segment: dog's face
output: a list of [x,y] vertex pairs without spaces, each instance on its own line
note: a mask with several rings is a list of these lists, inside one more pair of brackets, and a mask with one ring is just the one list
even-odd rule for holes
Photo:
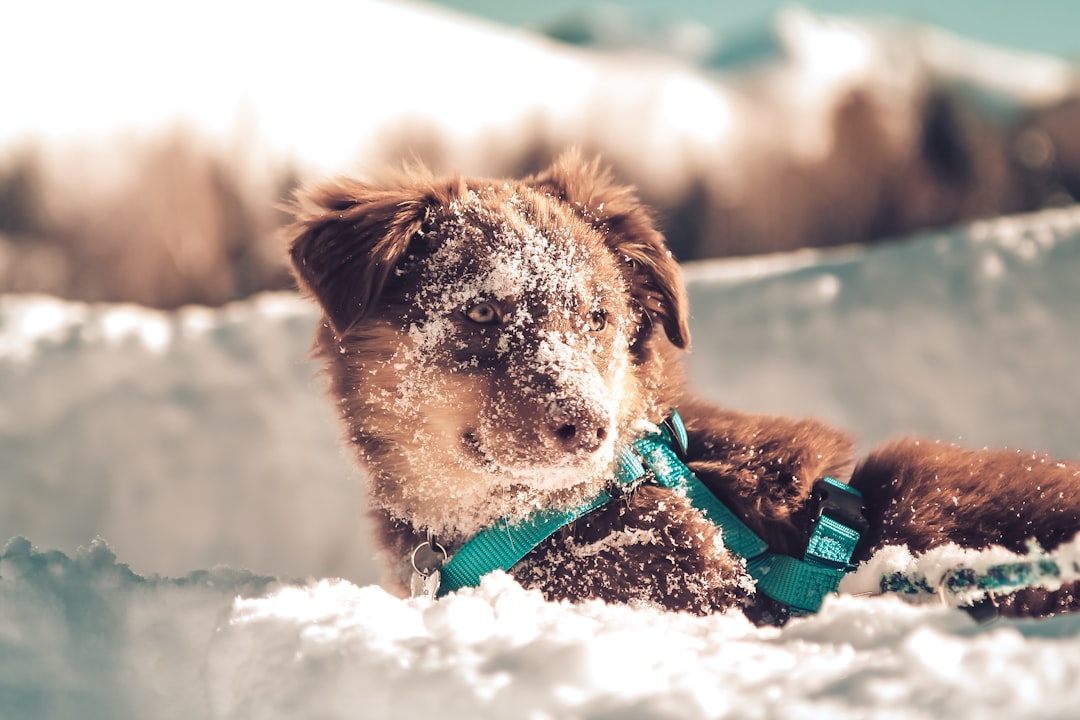
[[372,473],[374,499],[394,518],[443,535],[469,534],[501,517],[518,518],[539,507],[577,503],[607,482],[618,446],[634,435],[636,426],[657,413],[648,375],[656,361],[652,346],[657,325],[677,347],[687,344],[685,304],[677,267],[648,219],[626,189],[612,186],[605,173],[570,157],[543,174],[517,183],[404,177],[382,187],[344,181],[314,190],[301,201],[292,252],[298,279],[321,303],[328,319],[317,343],[329,369],[350,437]]
[[506,186],[470,189],[447,206],[433,209],[427,220],[435,251],[406,258],[398,271],[407,278],[402,314],[409,322],[393,358],[409,368],[393,399],[398,415],[423,407],[425,398],[440,397],[448,412],[440,418],[423,418],[435,426],[440,445],[453,444],[456,458],[466,469],[485,472],[496,482],[523,478],[528,485],[566,486],[611,464],[628,388],[629,342],[638,322],[630,309],[625,284],[612,255],[605,251],[600,234],[560,206],[551,207]]

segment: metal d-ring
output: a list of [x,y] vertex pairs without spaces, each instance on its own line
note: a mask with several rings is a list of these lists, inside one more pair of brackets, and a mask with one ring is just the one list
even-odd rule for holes
[[[444,547],[433,539],[430,538],[418,544],[411,553],[410,560],[414,572],[426,578],[430,575],[432,571],[437,569],[445,563],[448,557],[448,553]],[[430,563],[422,563],[424,567],[422,570],[417,564],[417,553],[426,546],[432,549],[432,555],[436,555],[436,559]],[[441,554],[441,559],[438,559],[438,554]]]

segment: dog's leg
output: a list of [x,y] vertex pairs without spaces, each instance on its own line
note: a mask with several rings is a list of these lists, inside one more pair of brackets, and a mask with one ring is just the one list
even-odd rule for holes
[[[1032,540],[1048,551],[1074,538],[1080,529],[1080,465],[1026,452],[994,450],[970,450],[939,442],[902,440],[875,451],[855,469],[850,483],[863,493],[870,527],[856,551],[856,559],[865,559],[884,545],[905,545],[915,554],[951,542],[965,548],[982,549],[995,544],[1023,554]],[[1020,591],[1000,600],[1002,615],[1042,615],[1069,610],[1080,610],[1080,585],[1072,582],[1053,592],[1035,588]]]
[[1033,453],[997,450],[969,450],[945,443],[903,439],[875,451],[855,469],[850,484],[862,492],[871,526],[860,549],[871,549],[890,544],[905,544],[915,553],[950,542],[975,550],[996,544],[1023,553],[1032,538],[1047,550],[1073,538],[1080,529],[1080,464],[1059,461]]

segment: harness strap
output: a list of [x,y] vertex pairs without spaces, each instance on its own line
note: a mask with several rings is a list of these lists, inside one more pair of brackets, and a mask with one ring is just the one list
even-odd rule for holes
[[[747,560],[747,570],[756,583],[757,589],[796,613],[805,614],[817,611],[826,595],[837,591],[840,581],[849,570],[851,557],[865,526],[861,513],[861,494],[856,490],[831,478],[825,478],[816,484],[814,494],[819,512],[803,560],[770,551],[768,544],[748,527],[697,478],[676,453],[677,447],[685,454],[685,428],[675,409],[659,434],[639,438],[634,445],[661,485],[682,491],[701,512],[720,529],[725,547]],[[682,438],[672,427],[682,428]]]
[[[658,431],[633,441],[632,448],[621,448],[616,460],[616,488],[625,488],[640,479],[648,469],[656,483],[684,494],[695,508],[720,529],[725,547],[745,559],[759,590],[798,614],[818,611],[824,596],[837,590],[840,580],[850,568],[850,559],[865,525],[861,512],[861,495],[855,489],[828,477],[814,485],[818,514],[803,560],[775,553],[701,482],[683,462],[688,442],[685,426],[675,409]],[[555,531],[612,501],[613,495],[603,490],[596,497],[578,507],[564,511],[539,511],[513,526],[502,520],[468,540],[442,568],[438,596],[469,586],[478,585],[482,576],[496,569],[508,570]]]
[[[564,511],[537,511],[521,522],[510,526],[503,518],[492,526],[481,531],[464,544],[442,567],[438,596],[469,586],[478,586],[481,576],[498,569],[507,571],[538,545],[564,526],[605,505],[613,499],[611,493],[602,490],[596,497],[575,508]],[[621,448],[617,456],[615,478],[617,487],[629,486],[645,474],[645,469],[637,455],[627,448]]]
[[895,572],[880,578],[880,588],[882,592],[891,592],[913,597],[922,596],[943,599],[950,598],[961,604],[971,602],[973,596],[989,593],[1009,593],[1020,589],[1048,584],[1055,585],[1080,579],[1080,563],[1075,560],[1058,560],[1053,557],[1041,555],[1041,551],[1037,551],[1037,557],[992,565],[980,570],[968,567],[957,567],[946,570],[935,585],[922,572]]

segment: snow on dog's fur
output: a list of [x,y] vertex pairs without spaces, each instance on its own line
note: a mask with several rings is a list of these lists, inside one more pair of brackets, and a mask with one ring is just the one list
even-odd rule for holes
[[[343,381],[364,380],[360,386],[342,388],[343,408],[359,443],[384,471],[376,477],[378,498],[385,509],[443,537],[472,534],[502,516],[517,518],[563,494],[594,494],[614,459],[616,437],[627,437],[630,423],[645,414],[640,390],[628,379],[629,359],[624,351],[635,325],[615,256],[603,249],[603,237],[567,212],[547,213],[541,195],[504,186],[460,187],[437,204],[396,208],[415,215],[409,227],[418,242],[394,247],[393,272],[368,323],[358,327],[349,316],[333,319],[340,336],[336,349],[350,369]],[[378,438],[380,447],[364,445],[369,438]],[[381,447],[391,437],[393,447]]]
[[[320,303],[326,318],[316,338],[351,446],[370,476],[371,503],[392,578],[405,589],[411,550],[431,534],[452,553],[469,537],[503,517],[512,523],[536,510],[573,508],[611,484],[616,452],[678,406],[690,435],[687,463],[703,482],[776,551],[800,557],[813,522],[811,488],[824,476],[850,481],[867,496],[870,528],[856,555],[863,559],[883,544],[908,544],[921,549],[946,542],[1019,547],[1031,537],[1050,547],[1080,530],[1080,505],[1075,497],[1080,468],[1062,463],[1034,463],[1010,455],[904,441],[873,455],[852,474],[852,443],[848,435],[812,420],[746,414],[702,403],[685,390],[679,356],[689,343],[686,298],[677,266],[644,208],[605,171],[571,153],[540,174],[518,181],[434,178],[422,171],[402,172],[376,184],[341,178],[300,194],[290,232],[292,261],[300,285]],[[725,550],[719,531],[677,491],[647,484],[553,534],[512,569],[516,579],[555,598],[650,602],[670,609],[707,612],[742,606],[756,620],[772,616],[768,601],[756,597],[742,561]],[[1069,589],[1026,604],[1041,611],[1075,602]],[[1023,498],[1024,525],[1001,515],[1009,498]],[[927,511],[912,511],[920,498],[943,498]],[[995,477],[976,476],[974,468],[993,468]],[[1038,497],[1024,489],[1038,481]]]

